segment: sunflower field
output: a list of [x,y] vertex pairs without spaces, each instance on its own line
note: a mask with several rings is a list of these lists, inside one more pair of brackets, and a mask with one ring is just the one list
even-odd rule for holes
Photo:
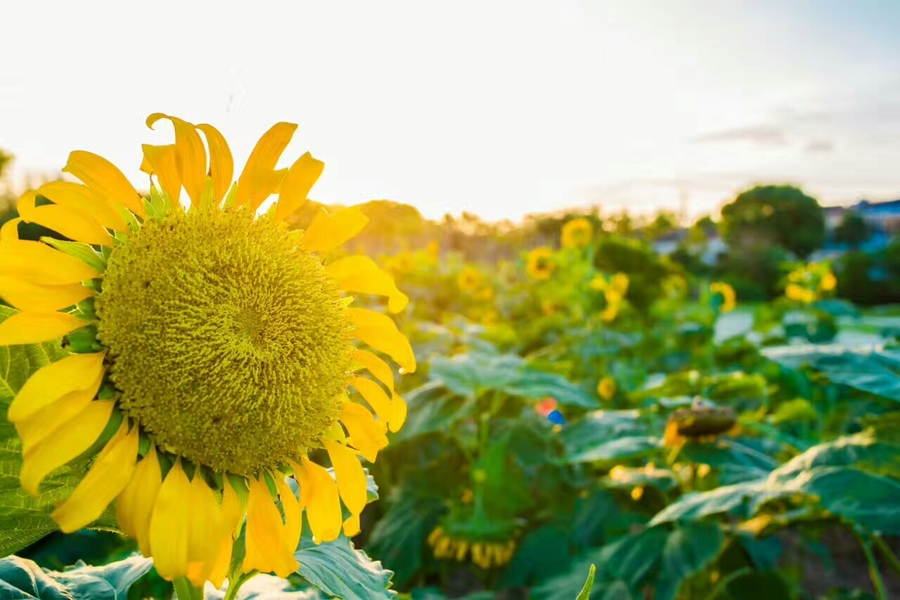
[[112,163],[93,153],[74,150],[63,170],[80,181],[54,181],[22,194],[0,233],[0,431],[0,598],[354,599],[739,600],[900,599],[900,309],[858,307],[836,296],[840,282],[827,262],[785,262],[775,298],[747,303],[730,283],[689,271],[638,236],[619,233],[593,216],[567,216],[556,229],[530,236],[487,234],[408,233],[378,205],[327,208],[307,198],[324,165],[307,153],[276,169],[296,126],[280,122],[263,135],[238,177],[227,142],[215,127],[156,113],[146,123],[170,122],[175,138],[170,145],[143,147],[147,189],[136,189]]

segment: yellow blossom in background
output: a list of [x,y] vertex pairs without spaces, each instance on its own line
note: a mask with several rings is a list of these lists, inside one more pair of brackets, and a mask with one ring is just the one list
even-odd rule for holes
[[816,300],[817,296],[815,292],[795,283],[791,283],[786,286],[785,291],[786,297],[792,300],[806,304],[808,304]]
[[737,306],[737,299],[735,291],[731,285],[723,282],[715,282],[710,285],[709,290],[711,294],[720,296],[722,300],[719,308],[720,312],[725,313],[732,311]]
[[617,390],[617,384],[615,379],[610,376],[605,376],[599,382],[597,388],[597,392],[601,399],[609,401],[614,398]]
[[592,223],[586,218],[576,218],[566,223],[563,227],[561,237],[561,243],[563,247],[583,248],[590,244],[593,237],[594,231]]
[[440,244],[436,241],[431,241],[426,245],[425,253],[429,260],[430,264],[435,265],[438,261],[440,257]]
[[[359,516],[367,501],[366,477],[359,457],[373,461],[406,419],[406,403],[394,390],[394,370],[379,354],[389,357],[409,373],[417,368],[412,349],[391,318],[377,311],[349,306],[357,293],[387,297],[389,311],[400,312],[409,301],[386,272],[363,254],[328,261],[331,252],[358,234],[369,221],[357,207],[320,212],[305,231],[287,231],[287,219],[302,206],[325,165],[306,152],[287,169],[274,169],[297,126],[278,122],[257,143],[235,183],[232,153],[221,133],[212,126],[154,113],[146,124],[167,120],[174,126],[174,144],[145,146],[142,169],[151,177],[151,199],[144,199],[115,165],[89,151],[72,151],[64,171],[83,182],[55,181],[25,193],[18,201],[19,216],[0,230],[0,297],[19,310],[0,324],[1,345],[37,344],[65,338],[69,355],[34,372],[15,397],[7,412],[22,441],[21,487],[37,497],[48,474],[101,445],[90,469],[52,515],[62,531],[71,532],[90,525],[115,501],[118,524],[167,581],[185,578],[198,587],[209,581],[220,588],[230,565],[233,539],[245,522],[244,573],[271,572],[285,578],[299,568],[294,555],[305,519],[317,543],[360,532]],[[75,241],[36,242],[17,239],[18,222],[41,224]],[[308,457],[314,449],[328,455],[334,475]],[[278,199],[264,216],[256,215],[261,204],[274,193]],[[366,403],[348,398],[348,386],[354,387]],[[298,481],[299,498],[285,480],[291,475]],[[191,206],[181,206],[183,192]]]
[[479,271],[473,267],[466,265],[459,273],[457,277],[457,286],[463,291],[470,294],[474,294],[480,287],[482,283],[482,277]]
[[541,301],[541,309],[542,313],[546,316],[550,316],[554,315],[557,311],[558,307],[556,301],[547,299]]
[[552,248],[544,247],[540,247],[529,251],[527,258],[526,271],[531,278],[538,280],[544,280],[549,278],[552,274],[555,268],[552,260],[553,254]]
[[819,284],[819,290],[823,292],[827,292],[832,291],[836,288],[837,284],[837,280],[833,272],[832,273],[830,270],[823,274]]

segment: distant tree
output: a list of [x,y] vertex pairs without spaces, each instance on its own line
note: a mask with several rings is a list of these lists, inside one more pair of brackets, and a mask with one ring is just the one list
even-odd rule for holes
[[847,211],[844,214],[840,223],[835,230],[835,240],[840,243],[848,244],[852,250],[857,250],[864,242],[870,238],[872,234],[871,227],[859,213],[855,211]]
[[13,159],[12,155],[0,149],[0,180],[2,180],[5,172],[9,165]]
[[660,211],[655,217],[644,229],[645,240],[652,241],[662,238],[679,228],[679,224],[677,216],[673,213],[665,211]]
[[724,238],[732,248],[737,249],[765,244],[774,244],[786,249],[803,259],[825,244],[825,227],[824,212],[818,201],[795,186],[758,186],[739,194],[734,201],[723,208],[720,229]]

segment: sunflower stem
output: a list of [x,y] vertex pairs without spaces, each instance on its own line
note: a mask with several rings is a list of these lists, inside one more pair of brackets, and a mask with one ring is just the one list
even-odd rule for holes
[[178,600],[203,600],[205,596],[203,587],[195,587],[184,577],[176,579],[173,583]]
[[232,582],[230,581],[223,600],[236,600],[239,590],[244,584],[260,572],[256,570],[253,570],[240,576]]

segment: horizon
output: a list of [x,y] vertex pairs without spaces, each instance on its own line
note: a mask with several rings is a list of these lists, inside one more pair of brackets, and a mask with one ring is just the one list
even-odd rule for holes
[[[35,48],[32,27],[17,27],[6,35],[11,48],[29,48],[27,59],[12,61],[0,86],[0,147],[15,156],[14,177],[59,171],[71,149],[88,149],[111,159],[141,188],[148,187],[140,166],[140,145],[169,137],[169,129],[147,130],[143,119],[156,110],[217,126],[230,142],[239,166],[261,134],[277,120],[301,125],[286,155],[308,149],[327,165],[310,198],[329,204],[357,204],[378,198],[411,205],[429,220],[469,212],[491,222],[600,206],[603,213],[651,214],[663,208],[690,219],[715,213],[740,191],[756,184],[795,184],[827,206],[900,199],[900,40],[891,34],[900,26],[900,2],[753,3],[685,1],[677,3],[648,0],[641,2],[495,3],[488,7],[465,2],[451,10],[404,1],[345,8],[294,2],[244,15],[234,3],[180,6],[181,19],[170,20],[176,5],[164,2],[138,22],[117,3],[94,2],[78,7],[59,2],[22,3],[11,10],[11,20],[42,26],[41,44]],[[92,16],[96,11],[126,25],[113,29]]]

